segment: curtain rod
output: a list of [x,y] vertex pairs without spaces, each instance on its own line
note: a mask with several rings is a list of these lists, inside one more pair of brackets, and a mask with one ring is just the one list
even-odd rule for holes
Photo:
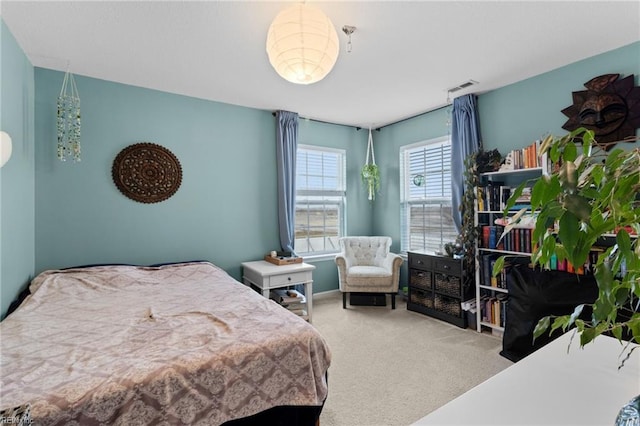
[[[380,126],[372,130],[379,131],[386,127],[416,118],[442,109],[450,107],[453,104],[447,104],[440,107],[435,108],[421,113],[401,119],[397,121]],[[355,126],[346,124],[334,123],[329,122],[310,118],[303,117],[299,117],[299,118],[324,124],[338,125],[343,126],[356,128],[357,132],[363,128],[360,126]],[[276,112],[272,112],[272,116],[276,117]]]
[[[361,130],[361,127],[346,124],[336,123],[329,122],[305,117],[300,117],[299,115],[299,119],[317,122],[318,123],[326,124],[343,126],[348,127],[352,127],[356,129],[357,130]],[[276,117],[276,112],[272,112],[272,116]]]
[[377,130],[379,130],[385,127],[400,123],[405,121],[425,115],[451,106],[451,104],[447,104],[445,105],[440,107],[419,113],[415,115],[404,118],[397,121],[380,126]]

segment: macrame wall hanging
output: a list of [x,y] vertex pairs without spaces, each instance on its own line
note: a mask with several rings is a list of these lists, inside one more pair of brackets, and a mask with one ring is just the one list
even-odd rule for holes
[[375,200],[375,196],[380,188],[380,176],[378,167],[375,162],[375,157],[371,130],[369,128],[367,153],[364,166],[363,167],[361,173],[362,180],[367,190],[369,200],[371,201]]
[[65,161],[69,158],[78,163],[81,159],[80,133],[81,129],[80,99],[73,75],[68,69],[65,74],[60,94],[57,100],[57,155],[60,161]]

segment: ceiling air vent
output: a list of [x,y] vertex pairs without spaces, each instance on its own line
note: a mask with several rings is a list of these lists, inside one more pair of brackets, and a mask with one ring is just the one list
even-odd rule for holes
[[457,86],[450,88],[447,90],[449,93],[453,93],[458,91],[469,87],[473,85],[478,84],[478,82],[474,80],[469,80],[463,83],[462,83]]

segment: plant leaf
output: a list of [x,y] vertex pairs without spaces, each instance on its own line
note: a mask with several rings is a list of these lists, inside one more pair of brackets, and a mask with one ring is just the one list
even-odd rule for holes
[[534,342],[536,338],[540,336],[549,328],[550,324],[551,317],[550,316],[546,316],[539,320],[534,329],[533,334],[533,336]]
[[583,346],[591,342],[596,336],[596,330],[593,328],[585,328],[580,335],[580,345]]
[[573,162],[577,157],[577,149],[574,143],[569,143],[565,145],[563,152],[562,157],[565,162]]
[[580,195],[574,194],[567,194],[564,198],[563,203],[563,207],[574,215],[581,220],[586,222],[590,220],[591,212],[592,208],[588,200]]
[[492,276],[497,277],[502,270],[504,266],[505,258],[505,256],[500,256],[495,262],[492,272]]
[[581,314],[584,308],[584,304],[577,305],[573,312],[570,316],[567,325],[570,326],[574,324],[576,320]]
[[[578,218],[570,212],[566,212],[559,221],[559,226],[558,235],[562,243],[566,247],[575,247],[578,242],[578,235],[580,231]],[[568,254],[568,260],[576,266],[576,263],[571,251]]]
[[619,325],[612,327],[611,331],[614,337],[621,341],[622,338],[622,327]]
[[562,316],[556,317],[551,326],[551,330],[550,330],[549,334],[552,334],[556,329],[561,328],[564,330],[567,328],[570,317],[568,315],[564,315]]

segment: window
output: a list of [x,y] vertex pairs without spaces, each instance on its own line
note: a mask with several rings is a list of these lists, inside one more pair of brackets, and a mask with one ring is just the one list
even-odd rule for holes
[[296,169],[296,202],[295,225],[295,247],[297,255],[315,255],[339,252],[338,239],[345,234],[346,162],[346,155],[344,150],[299,145],[297,150]]
[[443,137],[401,147],[400,151],[401,195],[401,251],[417,250],[440,251],[445,243],[454,241],[458,234],[452,216],[451,171],[451,143],[449,137]]

